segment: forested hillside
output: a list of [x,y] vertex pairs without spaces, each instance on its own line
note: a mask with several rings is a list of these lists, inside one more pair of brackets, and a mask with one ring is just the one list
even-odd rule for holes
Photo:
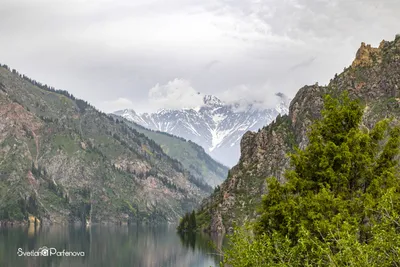
[[168,156],[159,145],[134,129],[97,110],[86,102],[76,98],[65,91],[55,89],[37,82],[3,65],[0,69],[0,221],[26,221],[29,214],[46,222],[65,222],[70,221],[91,222],[127,222],[131,221],[174,222],[186,212],[194,208],[213,188],[189,173],[179,161]]

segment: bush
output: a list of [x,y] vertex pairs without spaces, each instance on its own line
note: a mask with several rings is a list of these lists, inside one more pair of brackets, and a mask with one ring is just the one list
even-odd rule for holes
[[274,177],[267,179],[268,194],[263,197],[261,215],[257,222],[245,228],[238,228],[230,238],[231,246],[225,253],[225,263],[234,266],[400,266],[400,180],[398,174],[398,161],[400,141],[400,127],[390,125],[390,119],[379,121],[371,131],[360,127],[363,108],[355,101],[351,101],[346,93],[337,99],[326,96],[322,119],[313,124],[308,136],[310,144],[303,150],[298,150],[290,156],[293,169],[285,172],[287,183],[282,185]]

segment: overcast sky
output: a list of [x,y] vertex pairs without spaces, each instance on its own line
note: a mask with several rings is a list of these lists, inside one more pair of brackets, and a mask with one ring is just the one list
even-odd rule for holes
[[333,76],[351,63],[362,41],[377,46],[382,39],[391,40],[400,32],[400,0],[182,0],[0,0],[0,61],[38,81],[66,90],[107,112],[125,108],[132,108],[138,111],[149,111],[161,108],[176,108],[197,106],[202,94],[215,94],[225,101],[244,100],[258,100],[269,106],[275,102],[274,93],[283,92],[291,97],[305,84],[326,84]]

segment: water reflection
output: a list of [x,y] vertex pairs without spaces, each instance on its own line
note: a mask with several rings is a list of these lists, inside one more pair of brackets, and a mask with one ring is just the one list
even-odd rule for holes
[[223,236],[219,235],[214,235],[210,236],[205,234],[193,233],[184,233],[179,235],[182,244],[187,248],[189,248],[193,251],[198,250],[204,251],[207,255],[212,255],[216,262],[222,261],[222,248],[225,244],[224,242],[225,240]]
[[[149,226],[110,226],[94,225],[90,227],[66,226],[36,227],[32,226],[28,227],[12,227],[0,228],[0,266],[13,267],[23,266],[38,267],[90,266],[97,267],[120,266],[167,267],[178,266],[203,267],[216,266],[223,259],[217,254],[223,243],[222,237],[215,237],[215,246],[208,235],[200,234],[192,234],[178,235],[174,227],[164,226],[153,227]],[[85,252],[85,257],[54,256],[17,256],[18,247],[24,252],[35,251],[44,246],[51,248],[56,248],[58,252],[62,251]]]

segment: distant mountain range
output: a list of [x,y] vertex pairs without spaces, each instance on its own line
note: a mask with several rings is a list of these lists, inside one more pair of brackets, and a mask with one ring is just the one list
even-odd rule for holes
[[164,109],[154,113],[146,113],[140,114],[131,109],[120,110],[113,113],[152,130],[165,132],[193,141],[201,146],[215,159],[225,165],[230,167],[234,165],[238,162],[240,154],[240,141],[244,133],[248,131],[255,131],[268,124],[279,114],[284,114],[288,113],[289,99],[281,93],[275,94],[279,99],[278,104],[273,108],[261,109],[252,103],[244,103],[227,104],[216,97],[211,95],[204,96],[203,101],[203,105],[197,108],[176,110],[170,110]]
[[158,131],[150,130],[134,122],[130,121],[114,114],[112,116],[117,120],[119,120],[131,128],[153,140],[159,145],[168,156],[179,161],[194,177],[212,187],[215,187],[219,185],[226,179],[228,172],[228,167],[225,166],[217,162],[206,153],[203,148],[195,143],[167,133]]

